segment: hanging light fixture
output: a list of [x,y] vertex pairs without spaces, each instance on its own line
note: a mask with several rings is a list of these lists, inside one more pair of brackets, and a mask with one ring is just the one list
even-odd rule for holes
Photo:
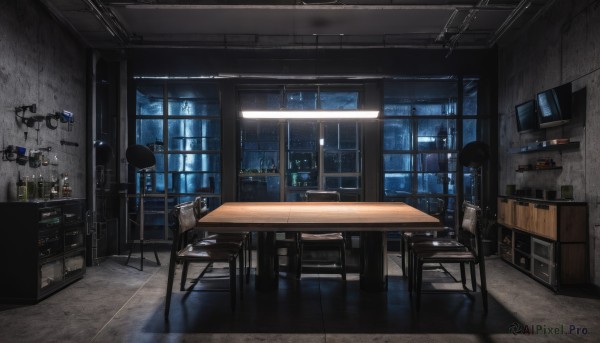
[[280,110],[276,111],[241,111],[242,118],[253,119],[374,119],[378,118],[379,111],[375,110]]

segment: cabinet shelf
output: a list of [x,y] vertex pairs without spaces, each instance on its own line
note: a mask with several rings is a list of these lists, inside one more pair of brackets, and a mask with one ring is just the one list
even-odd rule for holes
[[571,142],[563,144],[547,144],[544,142],[539,142],[541,143],[536,143],[528,145],[515,148],[510,151],[513,153],[520,154],[537,152],[548,151],[559,151],[572,149],[576,149],[580,147],[580,142]]

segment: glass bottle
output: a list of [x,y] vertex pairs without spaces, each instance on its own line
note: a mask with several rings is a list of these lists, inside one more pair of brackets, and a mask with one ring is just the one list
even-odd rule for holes
[[66,173],[64,174],[63,189],[63,197],[69,198],[70,196],[71,198],[71,187],[69,184],[68,178],[68,174]]
[[28,181],[26,181],[27,187],[27,192],[29,196],[29,199],[32,200],[36,199],[37,195],[37,186],[36,177],[34,173]]
[[37,196],[39,199],[43,199],[45,198],[44,185],[44,179],[42,174],[40,173],[38,178],[37,189]]
[[28,201],[29,199],[28,185],[29,183],[28,177],[25,177],[25,180],[23,184],[22,183],[22,187],[23,201]]
[[20,201],[26,201],[27,199],[27,189],[26,184],[19,175],[17,183],[17,200]]

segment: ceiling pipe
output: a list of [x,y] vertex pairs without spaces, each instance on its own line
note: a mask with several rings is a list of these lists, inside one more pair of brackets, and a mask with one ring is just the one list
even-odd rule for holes
[[495,32],[489,40],[488,47],[492,47],[508,30],[514,23],[530,6],[532,2],[525,0],[521,0],[521,1]]
[[110,34],[122,44],[125,44],[129,42],[129,36],[127,32],[122,25],[114,15],[111,11],[104,6],[101,1],[95,0],[82,0],[105,28]]
[[445,58],[449,57],[458,43],[463,33],[468,29],[475,18],[479,10],[478,7],[488,6],[489,0],[480,0],[478,4],[471,9],[459,27],[458,32],[449,39],[448,44],[448,52]]

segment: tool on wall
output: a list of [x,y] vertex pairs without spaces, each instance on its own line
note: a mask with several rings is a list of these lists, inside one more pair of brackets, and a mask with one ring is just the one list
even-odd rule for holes
[[73,146],[78,147],[79,145],[79,143],[70,141],[62,140],[60,142],[61,145]]

